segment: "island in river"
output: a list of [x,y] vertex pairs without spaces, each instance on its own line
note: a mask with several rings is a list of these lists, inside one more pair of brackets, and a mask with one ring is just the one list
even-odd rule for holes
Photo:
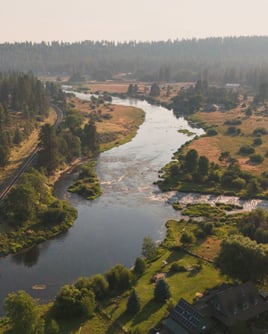
[[[0,255],[6,255],[10,253],[18,253],[68,230],[72,225],[77,216],[76,210],[71,208],[67,202],[57,200],[52,194],[52,190],[56,181],[67,171],[82,163],[87,157],[82,157],[77,159],[69,164],[64,163],[47,179],[44,175],[32,169],[21,176],[16,186],[16,191],[12,190],[6,200],[4,205],[1,210]],[[85,124],[92,112],[97,115],[96,123],[100,142],[100,150],[105,150],[114,146],[117,146],[130,140],[135,136],[138,129],[144,120],[144,112],[140,109],[130,106],[118,106],[98,101],[96,112],[91,108],[87,108],[87,102],[82,104],[81,101],[72,97],[67,101],[68,105],[73,104],[75,112],[81,116]],[[25,147],[29,146],[27,140],[24,140],[19,147],[15,147],[11,155],[11,159],[13,159],[16,151],[16,160],[22,159],[25,155]],[[35,137],[31,136],[29,138],[30,148],[38,144],[38,132],[35,130]],[[19,194],[24,198],[24,202],[20,199]],[[9,170],[11,166],[15,167],[11,160]],[[30,189],[26,190],[24,184]],[[7,173],[4,169],[2,173]],[[49,120],[54,118],[50,116]],[[98,192],[102,191],[98,188]]]
[[[155,271],[163,271],[167,273],[171,272],[171,268],[180,267],[185,267],[185,271],[174,273],[167,278],[167,282],[170,284],[172,297],[176,303],[178,298],[182,296],[190,301],[198,292],[200,294],[206,288],[222,282],[224,278],[219,275],[219,271],[211,265],[209,261],[202,260],[201,267],[195,255],[190,255],[182,249],[175,249],[172,247],[181,247],[182,235],[186,227],[193,234],[199,237],[198,244],[191,243],[191,236],[182,240],[187,240],[190,247],[189,251],[194,251],[191,247],[203,245],[199,254],[207,258],[212,262],[219,249],[219,239],[215,241],[214,234],[220,237],[234,232],[234,225],[224,221],[222,210],[218,211],[214,210],[214,216],[208,217],[213,221],[217,221],[217,226],[214,227],[209,224],[200,224],[200,220],[192,221],[188,224],[187,221],[170,221],[168,224],[168,232],[167,243],[163,245],[163,254],[161,249],[159,253],[160,257],[156,261],[149,263],[145,272],[135,286],[138,294],[141,298],[142,307],[140,312],[136,316],[131,317],[125,313],[126,305],[130,291],[126,291],[118,298],[112,298],[104,306],[105,315],[97,313],[90,322],[84,324],[80,330],[81,333],[99,331],[101,325],[103,333],[108,331],[116,333],[126,330],[145,332],[159,321],[167,311],[168,304],[164,304],[160,305],[153,300],[153,295],[154,285],[150,283],[150,279]],[[61,332],[68,333],[79,329],[81,322],[71,320],[71,322],[61,324]],[[212,235],[205,238],[203,233],[210,233],[213,231]],[[195,211],[195,215],[200,215],[193,207],[188,210]],[[162,267],[164,260],[167,264],[166,269]],[[116,332],[115,330],[116,325],[120,325]],[[209,208],[205,208],[205,212],[209,212]],[[209,250],[213,253],[209,255]],[[120,328],[123,324],[124,329]]]

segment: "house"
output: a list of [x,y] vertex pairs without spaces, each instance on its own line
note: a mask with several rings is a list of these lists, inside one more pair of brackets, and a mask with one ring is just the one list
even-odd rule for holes
[[225,88],[231,90],[238,91],[240,88],[240,84],[236,83],[226,83]]
[[251,319],[256,318],[260,314],[268,311],[268,303],[260,295],[255,285],[251,281],[243,284],[235,286],[230,287],[211,296],[206,302],[210,309],[210,317],[225,325],[227,327],[231,327],[240,322],[245,322]]
[[268,311],[268,302],[260,294],[255,285],[251,281],[240,285],[229,285],[225,284],[218,288],[206,291],[194,304],[190,304],[182,298],[180,300],[168,318],[163,321],[163,334],[198,334],[210,332],[213,332],[214,328],[221,328],[225,331],[234,327],[235,325],[248,322],[249,320],[253,320],[263,313]]
[[171,313],[169,318],[165,319],[162,323],[164,328],[164,333],[173,334],[194,334],[205,333],[209,330],[210,326],[209,320],[204,317],[195,307],[182,298],[179,301],[179,302]]

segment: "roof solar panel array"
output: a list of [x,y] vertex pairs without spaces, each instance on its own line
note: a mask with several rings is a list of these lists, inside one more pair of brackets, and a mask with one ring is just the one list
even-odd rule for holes
[[188,303],[184,300],[180,299],[179,303],[177,304],[175,308],[172,312],[171,316],[174,320],[188,329],[196,329],[200,327],[203,321],[203,316],[198,312]]

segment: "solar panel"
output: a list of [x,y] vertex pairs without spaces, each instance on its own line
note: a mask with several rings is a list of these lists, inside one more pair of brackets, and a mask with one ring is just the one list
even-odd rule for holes
[[185,300],[181,299],[180,300],[171,314],[171,317],[180,324],[181,324],[188,329],[195,329],[199,327],[200,327],[203,316],[199,313],[189,304],[185,301]]

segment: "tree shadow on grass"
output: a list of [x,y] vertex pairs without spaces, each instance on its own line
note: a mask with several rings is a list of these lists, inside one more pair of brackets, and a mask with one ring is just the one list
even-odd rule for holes
[[123,313],[116,319],[113,322],[105,333],[106,334],[113,334],[118,333],[118,329],[122,328],[123,327],[131,320],[132,320],[132,325],[135,326],[147,320],[165,304],[157,302],[153,299],[151,299],[139,312],[139,313],[135,315],[127,313],[126,311]]
[[[125,312],[121,314],[118,318],[114,320],[105,333],[106,334],[110,334],[119,333],[118,330],[119,330],[129,321],[130,321],[133,316],[125,311]],[[123,334],[123,331],[122,332]]]
[[163,303],[158,302],[153,299],[151,299],[148,303],[144,305],[144,306],[140,311],[135,317],[133,320],[133,324],[134,326],[148,319],[164,305]]
[[59,325],[60,329],[60,333],[75,333],[79,331],[80,327],[83,327],[85,320],[84,320],[80,318],[76,318],[69,320],[63,319],[65,320],[57,320],[57,322]]
[[174,250],[169,256],[169,257],[165,260],[169,263],[175,262],[181,259],[185,256],[185,252],[184,252],[180,250]]

